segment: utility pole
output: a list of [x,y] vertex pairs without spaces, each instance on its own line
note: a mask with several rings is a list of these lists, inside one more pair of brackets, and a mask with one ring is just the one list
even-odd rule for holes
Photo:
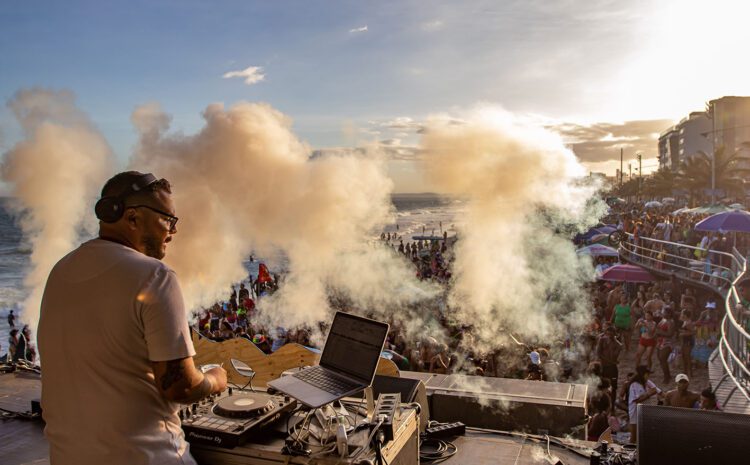
[[711,157],[711,205],[714,205],[716,202],[715,194],[716,189],[715,182],[715,170],[716,172],[715,163],[715,158],[716,152],[715,147]]
[[629,172],[629,180],[632,180],[632,164],[630,163],[628,164]]
[[642,154],[637,154],[637,158],[639,166],[638,170],[639,174],[639,177],[643,178],[642,177]]
[[640,154],[637,154],[638,166],[639,164],[638,171],[638,176],[637,193],[638,197],[640,197],[640,193],[642,181],[642,154],[638,153]]
[[623,180],[623,150],[621,147],[620,152],[620,186],[622,186]]

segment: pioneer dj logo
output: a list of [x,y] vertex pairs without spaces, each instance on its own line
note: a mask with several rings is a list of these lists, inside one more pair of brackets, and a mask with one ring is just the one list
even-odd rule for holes
[[191,438],[204,440],[210,442],[214,442],[218,444],[221,444],[222,440],[220,437],[216,436],[212,436],[204,435],[190,431],[187,435]]

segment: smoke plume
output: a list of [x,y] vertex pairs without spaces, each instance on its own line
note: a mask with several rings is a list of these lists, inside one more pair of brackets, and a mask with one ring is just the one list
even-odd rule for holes
[[149,171],[170,181],[180,221],[176,238],[170,245],[165,260],[178,272],[188,307],[194,309],[228,297],[230,284],[247,278],[242,262],[252,251],[263,257],[286,256],[289,270],[278,293],[261,300],[263,314],[269,324],[289,327],[326,321],[330,319],[329,294],[340,291],[356,306],[382,310],[428,296],[432,291],[416,281],[410,268],[387,249],[367,243],[365,239],[391,219],[390,193],[392,186],[385,173],[384,160],[375,152],[355,154],[310,157],[311,149],[293,135],[289,118],[265,104],[240,103],[228,109],[219,104],[209,105],[204,112],[205,126],[196,134],[191,136],[168,134],[170,119],[156,104],[142,105],[133,114],[132,121],[140,133],[140,141],[131,163],[134,169]]
[[81,225],[93,226],[92,221],[84,222],[101,187],[111,171],[113,158],[109,146],[80,110],[76,108],[73,94],[69,92],[37,89],[19,91],[8,104],[24,133],[24,139],[3,155],[1,176],[11,187],[11,193],[15,198],[14,208],[20,216],[20,224],[26,238],[32,246],[31,268],[24,279],[29,295],[22,305],[21,321],[35,331],[38,321],[41,298],[47,277],[53,265],[77,245]]
[[446,124],[436,120],[427,125],[421,144],[427,178],[444,192],[468,199],[465,217],[456,220],[461,226],[455,252],[454,281],[448,298],[453,319],[474,326],[477,348],[490,349],[497,346],[508,332],[518,332],[538,340],[566,336],[570,328],[581,328],[588,319],[588,300],[581,285],[592,278],[590,263],[577,259],[569,236],[558,233],[563,226],[578,225],[582,227],[597,216],[586,204],[596,189],[578,182],[584,171],[572,152],[564,146],[558,137],[548,132],[523,125],[507,113],[495,110],[480,110],[461,124]]

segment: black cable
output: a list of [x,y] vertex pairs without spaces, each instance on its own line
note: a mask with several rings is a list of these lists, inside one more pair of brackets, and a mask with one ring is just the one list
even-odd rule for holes
[[[441,439],[425,438],[420,441],[420,462],[438,463],[448,459],[457,453],[458,449],[453,443]],[[434,452],[426,450],[425,446],[431,446],[434,450]]]
[[20,412],[9,410],[0,407],[0,416],[3,420],[12,419],[35,420],[40,418],[40,414],[36,413],[26,412]]

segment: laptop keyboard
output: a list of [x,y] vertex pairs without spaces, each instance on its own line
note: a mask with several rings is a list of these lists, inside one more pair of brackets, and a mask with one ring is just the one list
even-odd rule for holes
[[315,366],[308,369],[295,373],[293,376],[331,394],[337,394],[350,391],[351,390],[358,386],[358,384],[347,381],[347,380],[335,377],[320,366]]

